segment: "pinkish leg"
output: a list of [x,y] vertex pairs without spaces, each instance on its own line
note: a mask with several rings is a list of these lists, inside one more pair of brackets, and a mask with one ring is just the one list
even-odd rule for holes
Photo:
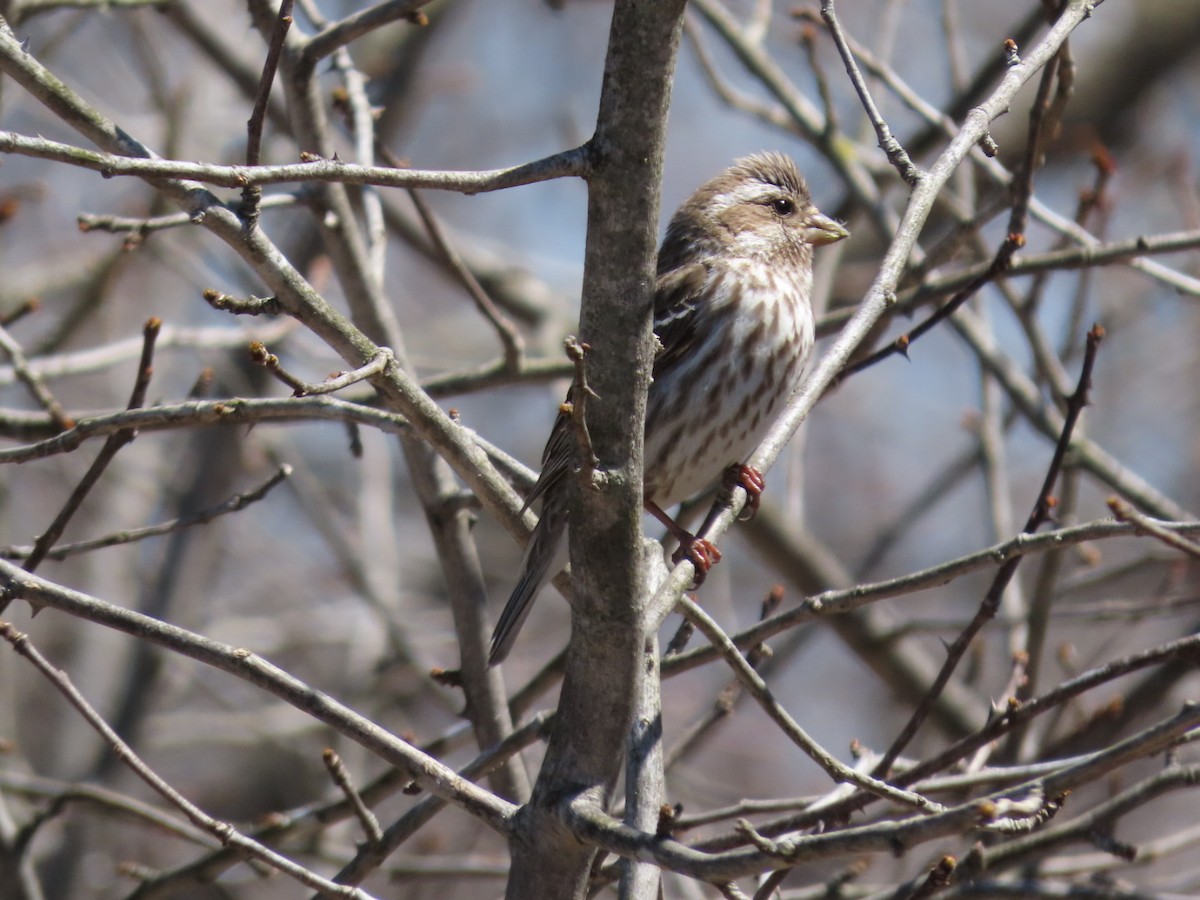
[[759,509],[761,496],[765,488],[764,476],[760,470],[743,464],[735,464],[726,469],[723,480],[726,488],[731,489],[738,486],[742,487],[747,493],[747,502],[739,518],[742,522],[752,519]]
[[679,547],[672,555],[672,561],[677,563],[686,558],[694,564],[695,576],[693,587],[699,587],[705,579],[710,568],[721,559],[721,554],[715,545],[706,539],[697,537],[678,525],[669,515],[653,502],[645,501],[645,508],[668,529],[669,533],[679,541]]

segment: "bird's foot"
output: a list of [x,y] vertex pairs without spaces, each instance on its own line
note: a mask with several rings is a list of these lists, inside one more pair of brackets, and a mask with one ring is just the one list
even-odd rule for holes
[[679,546],[672,555],[672,562],[676,564],[686,559],[692,562],[695,572],[692,589],[698,588],[703,582],[712,566],[721,559],[721,553],[712,542],[704,538],[700,538],[689,532],[677,523],[653,501],[644,501],[645,508],[666,527],[671,535],[679,542]]
[[723,481],[727,492],[735,487],[740,487],[744,489],[747,495],[746,504],[738,517],[739,521],[747,521],[751,519],[757,514],[760,504],[761,496],[765,488],[765,480],[762,472],[756,468],[743,464],[733,464],[725,470]]
[[686,532],[679,537],[680,545],[672,555],[672,562],[677,564],[685,559],[689,560],[693,564],[695,571],[694,579],[691,589],[699,588],[704,581],[711,567],[721,559],[721,553],[715,545],[706,539],[697,537]]

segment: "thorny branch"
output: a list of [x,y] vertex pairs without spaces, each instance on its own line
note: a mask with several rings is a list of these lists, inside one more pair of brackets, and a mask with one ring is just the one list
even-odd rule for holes
[[[49,351],[22,348],[48,345],[11,336],[13,325],[39,334],[56,312],[59,293],[74,289],[66,275],[79,279],[73,259],[31,278],[6,260],[0,303],[5,312],[0,336],[10,362],[0,376],[31,409],[0,409],[0,434],[23,443],[0,448],[0,463],[39,461],[37,471],[56,473],[54,459],[97,437],[106,438],[100,456],[33,547],[10,547],[2,554],[33,567],[43,561],[169,533],[178,546],[212,541],[181,530],[259,499],[293,469],[318,482],[307,466],[319,467],[321,479],[336,471],[356,483],[356,494],[329,488],[330,506],[309,514],[331,538],[326,551],[336,557],[330,568],[356,572],[351,589],[339,592],[338,605],[316,600],[269,623],[280,654],[307,673],[303,682],[248,651],[205,639],[251,617],[267,621],[281,609],[259,596],[253,609],[229,615],[218,601],[183,613],[197,617],[197,632],[134,612],[136,588],[123,609],[0,563],[0,581],[35,606],[51,606],[94,626],[132,633],[138,640],[230,672],[326,727],[321,738],[360,743],[383,775],[362,772],[354,754],[332,748],[324,756],[338,789],[239,833],[170,797],[186,816],[133,806],[109,794],[100,800],[103,816],[119,816],[124,808],[203,852],[162,873],[140,869],[134,897],[170,896],[219,879],[239,860],[252,857],[283,868],[311,888],[334,896],[367,896],[351,886],[388,875],[403,878],[462,878],[505,872],[498,853],[479,866],[464,852],[441,870],[396,859],[394,852],[414,837],[436,839],[431,820],[448,803],[459,805],[485,827],[507,837],[523,829],[533,807],[519,808],[473,782],[524,763],[518,755],[552,734],[550,726],[585,703],[536,711],[524,726],[521,719],[547,698],[567,665],[557,654],[508,698],[514,722],[481,739],[476,727],[488,704],[468,696],[464,715],[431,741],[425,732],[440,713],[452,717],[462,709],[462,695],[438,694],[422,671],[425,654],[444,671],[456,648],[447,638],[436,577],[415,578],[408,528],[422,516],[393,488],[394,466],[374,435],[402,435],[406,446],[453,464],[432,503],[421,503],[436,540],[455,527],[459,548],[474,548],[468,537],[482,508],[515,533],[523,533],[517,487],[532,483],[533,473],[485,440],[494,422],[481,411],[492,403],[464,402],[459,410],[440,410],[433,398],[574,376],[570,408],[564,409],[581,447],[585,477],[595,474],[593,439],[603,446],[602,430],[589,431],[588,382],[602,370],[585,363],[586,344],[566,345],[570,360],[526,359],[519,326],[538,321],[560,327],[538,307],[548,292],[529,292],[530,274],[505,282],[504,273],[517,269],[507,257],[491,267],[479,264],[483,242],[464,229],[453,241],[416,192],[416,212],[386,205],[383,187],[456,190],[464,195],[566,176],[601,184],[614,153],[629,143],[604,135],[588,142],[557,133],[539,145],[577,147],[525,165],[505,166],[480,141],[478,161],[499,167],[460,171],[408,169],[384,149],[388,143],[421,145],[410,121],[393,130],[388,119],[408,116],[419,84],[433,98],[442,83],[421,76],[431,37],[456,26],[439,5],[423,13],[419,0],[386,0],[325,23],[314,3],[302,0],[291,22],[291,5],[254,0],[255,25],[264,33],[261,68],[246,63],[204,21],[205,13],[183,2],[163,4],[174,46],[198,51],[208,72],[235,84],[249,114],[245,165],[218,165],[175,158],[191,156],[203,137],[197,130],[173,124],[162,131],[163,159],[85,101],[41,64],[56,57],[48,31],[33,30],[25,44],[12,37],[8,21],[22,27],[32,16],[71,5],[85,23],[90,10],[108,12],[110,24],[134,15],[140,0],[93,3],[28,0],[7,5],[0,25],[0,66],[12,80],[4,82],[4,113],[19,105],[19,87],[100,151],[24,133],[32,127],[0,132],[0,149],[32,169],[36,162],[133,177],[183,206],[177,213],[136,204],[129,215],[79,215],[80,230],[104,230],[131,236],[104,286],[94,287],[97,305],[56,331]],[[913,73],[911,53],[890,62],[901,4],[887,4],[871,51],[858,44],[828,2],[821,4],[850,81],[823,67],[811,33],[800,34],[821,104],[813,105],[791,77],[795,61],[780,53],[790,35],[773,27],[770,4],[757,2],[748,17],[716,0],[695,0],[694,12],[708,24],[686,26],[699,58],[700,74],[724,103],[783,135],[789,153],[797,136],[810,142],[834,174],[832,182],[813,178],[819,203],[834,202],[839,190],[850,199],[839,216],[870,223],[864,232],[889,242],[877,276],[853,312],[835,312],[822,321],[824,335],[847,325],[752,462],[763,469],[834,380],[899,352],[946,320],[963,337],[971,362],[999,385],[990,418],[1015,432],[1029,424],[1055,443],[1055,453],[1024,532],[982,551],[968,543],[926,559],[909,554],[906,544],[942,545],[921,539],[915,512],[904,512],[883,565],[904,554],[897,570],[910,573],[841,589],[815,592],[785,610],[728,636],[715,623],[716,614],[739,615],[740,604],[723,605],[720,580],[705,599],[714,615],[683,604],[693,622],[710,638],[708,647],[685,651],[689,631],[683,628],[661,663],[668,679],[720,658],[736,672],[735,687],[754,697],[773,724],[842,784],[815,798],[770,797],[712,809],[697,801],[674,771],[665,786],[670,798],[653,820],[631,829],[594,789],[567,796],[569,791],[536,797],[545,813],[541,834],[523,834],[522,841],[571,829],[570,846],[581,840],[637,862],[596,861],[589,889],[600,890],[618,870],[649,872],[659,866],[712,885],[722,896],[771,898],[790,871],[797,891],[913,897],[949,892],[983,871],[997,891],[1016,882],[1005,880],[1016,866],[1029,865],[1064,846],[1090,843],[1128,858],[1132,848],[1109,832],[1122,816],[1169,791],[1193,789],[1196,769],[1184,757],[1194,754],[1197,714],[1191,709],[1166,719],[1162,706],[1147,701],[1146,685],[1166,685],[1157,695],[1176,693],[1195,664],[1196,636],[1153,641],[1137,654],[1112,649],[1100,604],[1086,592],[1144,577],[1156,587],[1112,602],[1167,630],[1194,607],[1194,559],[1200,554],[1200,525],[1187,521],[1188,492],[1157,488],[1105,449],[1102,429],[1084,437],[1075,426],[1085,403],[1098,333],[1091,338],[1074,395],[1065,374],[1080,343],[1075,335],[1063,336],[1058,321],[1048,314],[1053,290],[1047,274],[1120,263],[1186,296],[1200,295],[1200,280],[1167,262],[1146,257],[1166,253],[1186,253],[1199,246],[1196,212],[1186,200],[1194,194],[1193,177],[1183,170],[1171,174],[1182,228],[1170,233],[1159,221],[1146,226],[1145,237],[1116,241],[1094,236],[1118,228],[1113,204],[1131,204],[1129,190],[1096,196],[1088,220],[1073,220],[1034,195],[1032,174],[1047,156],[1062,168],[1080,154],[1071,142],[1054,142],[1069,127],[1091,60],[1069,54],[1065,37],[1078,22],[1092,14],[1098,3],[1046,3],[1011,29],[1007,48],[989,33],[990,48],[978,61],[966,52],[962,17],[943,4],[947,54],[953,62],[953,94],[934,108],[899,75]],[[796,718],[785,708],[785,685],[771,683],[768,668],[755,666],[775,650],[780,668],[809,661],[794,652],[796,634],[770,648],[763,641],[803,624],[870,604],[884,619],[895,610],[903,621],[884,626],[865,666],[930,628],[961,629],[933,688],[883,757],[857,750],[853,767],[808,739],[810,704]],[[217,503],[211,498],[194,513],[150,527],[122,531],[99,509],[83,527],[102,537],[70,544],[59,543],[66,523],[100,504],[83,502],[116,448],[139,432],[179,432],[185,441],[207,425],[243,426],[210,430],[237,447],[227,465],[236,466],[265,452],[289,460],[256,490]],[[1066,572],[1046,590],[1080,595],[1070,614],[1055,619],[1070,627],[1078,647],[1064,643],[1054,687],[1029,684],[1027,693],[1002,687],[1014,701],[994,711],[981,728],[982,713],[947,740],[926,726],[919,759],[900,755],[920,727],[930,701],[950,678],[968,700],[964,708],[986,709],[986,697],[997,696],[992,668],[1020,674],[1020,668],[995,663],[995,647],[979,639],[991,607],[1021,560],[1029,554],[1054,553]],[[80,393],[88,375],[107,380],[120,362],[139,351],[123,344],[97,345],[90,339],[133,330],[116,318],[129,303],[117,304],[111,284],[138,284],[150,270],[184,276],[179,296],[195,296],[197,285],[223,284],[202,294],[211,308],[243,316],[247,330],[163,328],[161,343],[187,349],[158,358],[163,377],[154,379],[165,399],[148,396],[152,335],[142,341],[142,359],[126,410],[96,413],[120,404],[120,394]],[[502,348],[482,360],[440,340],[426,342],[422,327],[437,314],[440,295],[410,297],[421,280],[395,277],[398,233],[468,290],[479,313],[488,320]],[[285,524],[286,491],[219,549],[231,565],[267,540],[281,564],[230,569],[226,582],[236,585],[267,578],[309,601],[313,585],[334,584],[319,553],[310,560],[299,528]],[[70,789],[43,784],[19,787],[11,772],[0,773],[0,894],[9,868],[36,860],[57,872],[57,859],[36,839],[53,818],[70,830]],[[856,861],[820,885],[800,887],[795,865],[832,856],[903,852],[932,840],[989,837],[959,859],[912,856],[894,885],[851,884],[864,874]],[[330,421],[362,430],[354,463],[339,457],[336,468],[306,444],[302,450],[249,425]],[[1115,337],[1127,342],[1145,306],[1173,302],[1158,295],[1122,296],[1118,309],[1109,306],[1114,291],[1080,280],[1066,319],[1085,321],[1100,305]],[[930,625],[914,594],[973,574],[991,575],[991,587],[967,628],[952,613]],[[874,484],[853,466],[853,453],[839,466],[837,485],[815,484],[814,509],[826,509],[826,493],[838,491],[839,507],[871,506],[872,530],[892,500],[890,485]],[[878,354],[848,367],[848,361],[883,317],[913,310],[933,298],[949,298],[899,340]],[[1168,752],[1168,765],[1100,803],[1065,794],[1135,760]],[[141,763],[62,676],[6,624],[4,634],[40,673],[74,701],[82,717],[116,750]],[[1013,345],[992,340],[964,301],[994,283],[1021,322]],[[852,244],[843,271],[834,280],[837,301],[862,295],[868,267],[881,256],[864,244]],[[948,254],[966,247],[979,252],[979,230],[988,226],[1005,192],[1013,211],[991,259],[955,261],[952,270]],[[37,197],[25,184],[0,190],[0,224],[6,237],[32,225],[27,212]],[[172,70],[150,59],[143,41],[131,62],[168,123],[173,86],[146,76]],[[225,355],[229,348],[256,342],[256,358],[296,396],[270,400],[249,396],[261,390],[263,373]],[[377,710],[379,696],[398,701],[413,740],[399,738],[353,708]],[[1070,524],[1087,512],[1088,486],[1106,484],[1122,496],[1109,502],[1117,519]],[[946,473],[946,487],[931,494],[928,519],[951,515],[942,500],[979,470],[974,453],[960,467],[964,475]],[[388,650],[379,652],[374,635],[381,629],[356,630],[349,605],[368,597],[373,615],[385,616]],[[1006,736],[1027,759],[974,772],[981,750]],[[1022,147],[1006,138],[1000,113],[1030,102],[1029,133]],[[355,163],[336,154],[346,135],[333,135],[327,111],[348,113]],[[715,744],[681,739],[673,749],[677,762],[695,759],[702,768]],[[291,142],[294,165],[261,165],[267,121],[274,150]],[[857,135],[842,130],[853,90],[865,111],[871,128]],[[1105,735],[1069,759],[1048,758],[1056,746],[1082,733]],[[1056,482],[1065,467],[1072,467],[1080,500],[1053,506]],[[216,263],[195,248],[202,229],[223,241],[223,252],[239,261]],[[675,572],[655,602],[659,616],[665,615],[691,574]],[[1164,340],[1152,362],[1176,374],[1183,341]],[[161,501],[141,484],[114,484],[114,502]],[[871,146],[871,131],[913,193],[906,201]],[[732,689],[720,695],[714,713],[701,719],[694,734],[709,734],[727,715]],[[246,394],[248,398],[173,400],[198,380],[221,394]],[[168,457],[170,438],[139,441],[127,456]],[[358,848],[332,838],[331,824],[354,817],[353,834],[366,834]],[[478,560],[462,557],[463,568],[479,575],[473,615],[481,617],[484,569]],[[1038,869],[1047,892],[1068,884],[1063,867]],[[457,773],[443,761],[476,742],[482,749]],[[359,39],[395,40],[381,65]],[[738,513],[739,494],[731,509],[716,516],[710,532],[715,539]],[[905,463],[890,450],[905,443],[880,422],[890,465]],[[758,590],[743,569],[727,583],[735,595]],[[342,83],[331,102],[318,81],[328,66]],[[5,484],[15,508],[24,501],[24,479],[15,474]],[[351,647],[340,658],[346,671],[330,676],[320,658]],[[65,661],[80,684],[88,671],[86,652]],[[289,626],[321,651],[296,656]],[[360,325],[374,316],[405,322],[391,332]],[[969,530],[956,517],[937,526],[970,542]],[[241,190],[241,203],[213,196],[203,185]],[[306,382],[295,371],[344,370],[324,381]],[[37,879],[28,870],[18,881],[25,896],[37,897]],[[135,585],[155,562],[131,566],[129,575],[114,573]],[[1017,298],[1011,280],[1036,275],[1025,299]],[[266,184],[296,184],[294,193],[261,197]],[[1159,723],[1132,735],[1122,733],[1135,716]],[[599,348],[599,341],[625,339],[604,329],[583,331]],[[829,536],[855,532],[840,516],[827,524]],[[46,737],[61,746],[76,739],[69,726]],[[731,50],[745,70],[732,76],[722,70]],[[1144,680],[1129,691],[1114,681],[1135,672]],[[809,446],[810,475],[822,470],[818,447]],[[395,795],[408,784],[407,792],[433,792],[409,804]],[[911,430],[922,422],[913,412],[892,416]],[[943,364],[935,337],[923,359]],[[63,578],[86,577],[87,567],[74,562]],[[1017,89],[1038,77],[1036,95],[1027,99]],[[799,514],[788,521],[800,543],[805,532]],[[154,281],[154,297],[169,300],[172,289]],[[134,35],[152,34],[149,18],[138,20]],[[1066,517],[1060,528],[1040,530],[1058,512]],[[420,654],[394,648],[420,637]],[[993,496],[1019,490],[1019,484],[994,485]],[[492,698],[496,710],[506,706],[501,684]],[[1123,701],[1139,708],[1128,715],[1112,712]],[[1129,562],[1120,558],[1131,545],[1143,555]],[[904,106],[894,117],[886,101],[893,96]],[[1075,872],[1101,871],[1094,863],[1079,862]],[[1024,373],[1025,351],[1035,360],[1032,376]],[[992,439],[1011,453],[1003,428]],[[871,686],[853,683],[854,696],[867,696]],[[139,509],[134,522],[163,518]],[[540,314],[507,316],[514,305]],[[762,732],[747,730],[756,754]],[[645,734],[663,726],[653,721],[638,724]],[[1049,248],[1036,223],[1054,232]],[[318,396],[345,389],[350,400]],[[979,667],[961,662],[977,648]],[[732,828],[734,818],[753,816],[756,821]],[[217,889],[237,892],[236,881],[220,882]],[[1182,321],[1191,314],[1186,305],[1171,313]],[[853,584],[849,575],[817,584]],[[946,226],[953,232],[944,242],[934,231]],[[109,202],[99,193],[88,204],[101,207]],[[327,347],[339,354],[341,362],[329,364]],[[408,354],[422,367],[418,384]],[[27,811],[25,797],[46,807]],[[1121,408],[1105,408],[1105,415],[1125,416]],[[517,239],[505,234],[502,255]],[[926,230],[926,217],[946,217]],[[354,697],[343,706],[328,695]],[[431,484],[414,477],[418,493]],[[830,402],[830,418],[845,408]],[[146,235],[174,230],[146,243]]]
[[[915,735],[927,716],[934,700],[944,688],[951,675],[984,625],[995,616],[1004,590],[1014,575],[1022,557],[1016,557],[1003,564],[994,577],[975,615],[947,650],[947,657],[934,683],[878,765],[876,771],[877,776],[885,777],[900,754]],[[1049,518],[1054,502],[1053,494],[1075,426],[1087,403],[1092,381],[1092,372],[1104,330],[1097,324],[1088,334],[1087,348],[1076,390],[1068,400],[1068,408],[1063,428],[1042,485],[1022,532],[1031,535]]]
[[187,816],[196,826],[206,829],[224,844],[236,847],[239,851],[284,873],[327,897],[371,900],[371,895],[357,889],[336,884],[296,864],[288,858],[241,834],[230,824],[211,817],[185,798],[147,765],[111,728],[79,692],[64,673],[55,669],[31,643],[27,635],[17,631],[9,623],[0,621],[0,636],[9,642],[17,653],[31,662],[46,679],[50,681],[104,739],[127,766],[153,789]]

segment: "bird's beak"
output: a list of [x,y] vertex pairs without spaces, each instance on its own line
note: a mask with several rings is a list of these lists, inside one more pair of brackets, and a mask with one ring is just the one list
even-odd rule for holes
[[820,213],[814,213],[808,220],[804,236],[808,243],[815,246],[820,246],[834,243],[848,237],[849,233],[843,226],[832,219]]

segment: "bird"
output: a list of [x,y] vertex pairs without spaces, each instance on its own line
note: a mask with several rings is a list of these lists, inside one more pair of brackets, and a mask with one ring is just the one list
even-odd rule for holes
[[[672,217],[658,254],[653,327],[657,341],[645,419],[643,470],[643,505],[680,542],[673,561],[686,557],[695,564],[697,584],[721,555],[713,545],[680,527],[665,510],[708,489],[720,480],[746,488],[751,514],[763,489],[762,474],[744,464],[797,388],[814,345],[813,288],[813,249],[848,237],[847,229],[815,208],[807,185],[791,158],[775,151],[745,156],[695,190]],[[525,550],[520,576],[494,629],[488,665],[505,660],[541,586],[564,566],[570,485],[566,481],[577,464],[577,437],[565,406],[555,422],[543,453],[542,469],[524,507],[543,497],[542,513]]]

